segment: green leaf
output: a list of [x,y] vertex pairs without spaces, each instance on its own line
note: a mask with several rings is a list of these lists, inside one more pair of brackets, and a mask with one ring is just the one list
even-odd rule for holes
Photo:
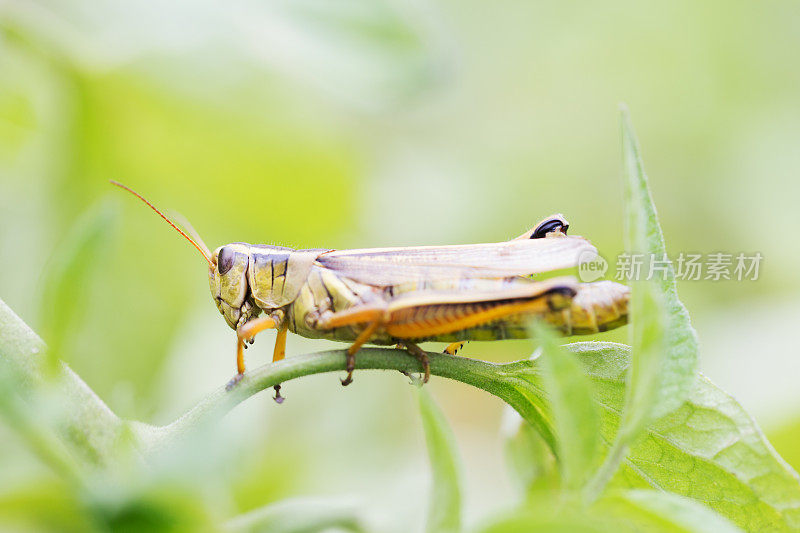
[[48,478],[41,481],[33,480],[22,485],[13,482],[4,487],[0,493],[0,531],[92,531],[94,525],[90,517],[81,506],[80,495],[73,485]]
[[427,523],[427,532],[460,532],[461,524],[461,513],[460,466],[454,437],[443,414],[425,387],[417,387],[417,393],[433,476],[433,484]]
[[557,471],[555,457],[551,449],[538,432],[513,409],[506,405],[503,416],[502,432],[505,438],[504,449],[506,462],[512,481],[532,498],[539,492],[555,489],[558,485]]
[[82,317],[89,285],[93,274],[109,242],[115,218],[115,211],[109,202],[102,202],[85,213],[81,217],[69,231],[63,242],[55,249],[44,278],[43,289],[40,305],[40,313],[43,335],[48,345],[48,354],[49,368],[53,369],[68,341],[70,332],[76,327]]
[[576,491],[584,486],[594,471],[598,463],[600,447],[600,422],[598,410],[591,397],[591,384],[583,369],[573,354],[566,352],[556,344],[554,335],[548,330],[542,327],[536,327],[536,336],[541,342],[541,356],[536,360],[541,365],[545,389],[551,404],[557,441],[556,441],[564,489]]
[[628,391],[624,411],[623,422],[618,439],[626,444],[644,428],[653,414],[653,407],[657,400],[663,350],[663,332],[664,311],[658,294],[650,282],[636,282],[632,292],[631,311],[634,316],[630,329],[632,351],[634,355],[630,366]]
[[277,502],[243,514],[232,519],[225,524],[225,530],[235,532],[253,532],[268,531],[272,533],[303,533],[315,531],[341,530],[352,531],[364,531],[355,506],[350,503],[330,499],[312,498],[297,498]]
[[[675,273],[671,263],[666,263],[663,274],[653,275],[653,284],[658,288],[666,313],[666,321],[664,325],[664,354],[657,372],[658,383],[654,390],[654,399],[652,405],[652,414],[654,418],[664,415],[678,407],[691,391],[697,366],[698,354],[697,336],[691,325],[688,312],[678,297],[675,281]],[[642,253],[659,261],[666,257],[666,247],[640,154],[639,145],[627,109],[623,106],[621,110],[626,222],[626,250],[630,253]],[[633,320],[641,319],[638,312],[634,309]],[[634,285],[633,292],[638,291]]]
[[482,533],[591,533],[606,533],[610,531],[620,532],[631,531],[631,528],[625,528],[620,520],[615,520],[609,517],[591,513],[582,508],[564,508],[560,501],[550,498],[544,498],[522,508],[495,518],[478,530]]
[[[634,443],[610,486],[618,487],[655,488],[685,496],[704,503],[742,528],[751,531],[790,531],[800,527],[800,478],[774,451],[756,424],[736,401],[705,378],[698,374],[695,378],[690,394],[676,410],[652,423]],[[630,362],[630,347],[615,343],[584,342],[567,345],[567,349],[578,355],[594,385],[595,397],[601,408],[601,434],[606,442],[611,442],[619,427],[621,410],[625,401],[625,378]]]
[[741,530],[707,507],[689,499],[673,494],[651,490],[636,489],[622,492],[609,497],[599,502],[595,507],[597,511],[622,518],[626,517],[630,522],[639,521],[654,526],[658,524],[659,529],[666,531],[704,533],[737,533]]
[[[697,360],[697,344],[696,335],[689,322],[688,314],[677,296],[674,273],[671,263],[665,262],[666,250],[663,237],[644,171],[636,138],[626,110],[622,108],[622,132],[625,196],[625,236],[626,250],[632,258],[639,258],[643,262],[641,271],[634,270],[631,285],[631,326],[629,334],[634,356],[629,371],[629,389],[622,422],[614,443],[604,463],[588,485],[584,495],[590,501],[598,497],[624,457],[632,441],[650,421],[677,408],[688,394],[696,372]],[[660,269],[653,269],[657,261]]]
[[604,499],[589,507],[571,505],[551,495],[545,495],[523,507],[496,519],[480,531],[487,533],[500,533],[540,531],[557,532],[632,532],[695,533],[736,533],[740,530],[705,506],[680,496],[651,490],[624,491]]

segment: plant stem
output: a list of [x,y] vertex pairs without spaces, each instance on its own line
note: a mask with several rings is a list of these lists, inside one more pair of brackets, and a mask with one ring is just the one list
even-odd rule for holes
[[629,438],[618,438],[614,443],[608,453],[605,460],[598,469],[594,476],[588,482],[583,491],[583,497],[584,501],[587,505],[593,503],[603,492],[605,488],[619,468],[627,453],[629,448]]
[[[0,363],[8,364],[3,370],[15,378],[14,384],[24,398],[41,394],[45,384],[58,400],[62,420],[59,421],[58,433],[79,451],[83,460],[91,464],[102,465],[108,464],[113,460],[114,448],[127,425],[66,365],[62,363],[53,371],[48,372],[45,354],[46,344],[0,299]],[[7,395],[14,391],[5,391]]]
[[[109,465],[117,453],[120,440],[130,430],[137,444],[146,452],[166,446],[194,428],[212,422],[252,395],[286,381],[307,375],[344,370],[346,365],[344,349],[298,355],[248,371],[244,379],[230,392],[220,387],[175,421],[165,426],[154,426],[139,422],[122,420],[65,364],[61,364],[55,376],[47,377],[44,355],[46,344],[0,299],[0,364],[6,362],[20,375],[24,388],[35,389],[48,381],[56,384],[56,394],[64,409],[65,419],[59,433],[92,464]],[[541,391],[529,380],[519,377],[525,374],[536,375],[533,361],[525,360],[504,364],[495,364],[478,360],[429,352],[431,374],[459,381],[486,391],[507,402],[538,430],[550,447],[554,449],[554,438]],[[400,350],[387,348],[364,348],[358,352],[356,369],[378,369],[400,371],[408,373],[422,372],[419,361]]]
[[[147,452],[166,446],[189,431],[219,418],[246,399],[261,391],[290,380],[309,375],[344,370],[346,365],[346,353],[343,349],[323,352],[295,355],[275,363],[270,363],[249,371],[233,390],[227,391],[224,386],[217,389],[172,423],[161,427],[142,424],[133,425],[133,431]],[[548,425],[539,418],[540,412],[532,409],[529,398],[538,392],[531,391],[526,394],[520,389],[528,383],[507,378],[511,367],[518,371],[520,365],[533,365],[527,360],[504,364],[499,364],[438,353],[428,352],[431,374],[455,380],[477,387],[501,398],[520,411],[523,416],[540,430],[547,441],[552,445],[552,433]],[[422,368],[417,359],[408,355],[405,351],[391,348],[361,348],[356,359],[356,368],[362,370],[391,370],[409,373],[421,372]]]

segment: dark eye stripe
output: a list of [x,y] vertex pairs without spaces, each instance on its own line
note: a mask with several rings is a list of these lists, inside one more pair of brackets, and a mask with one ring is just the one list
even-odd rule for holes
[[563,220],[557,219],[551,219],[541,223],[533,232],[530,238],[535,239],[544,238],[547,234],[560,229],[565,235],[569,227],[569,226],[564,224]]
[[221,249],[218,255],[218,263],[217,265],[219,274],[222,275],[226,274],[233,266],[234,262],[235,254],[234,250],[226,246]]

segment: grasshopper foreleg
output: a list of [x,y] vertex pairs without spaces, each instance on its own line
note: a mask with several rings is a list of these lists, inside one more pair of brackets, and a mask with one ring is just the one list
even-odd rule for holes
[[[284,324],[278,330],[273,353],[273,363],[282,360],[285,356],[285,352],[287,332],[287,328]],[[284,398],[280,393],[281,385],[280,384],[273,386],[275,393],[274,400],[279,404],[283,402]]]
[[237,373],[229,382],[226,386],[226,390],[230,391],[243,378],[245,370],[244,355],[244,351],[245,343],[253,339],[258,333],[267,329],[277,328],[280,322],[275,315],[271,317],[262,317],[251,320],[242,325],[237,328]]

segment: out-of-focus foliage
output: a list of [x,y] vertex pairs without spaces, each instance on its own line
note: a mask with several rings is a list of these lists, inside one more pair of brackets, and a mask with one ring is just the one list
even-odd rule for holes
[[419,389],[417,393],[424,430],[431,463],[433,480],[426,529],[430,533],[449,533],[461,531],[461,468],[459,455],[452,433],[443,414],[427,391]]
[[[238,240],[306,247],[344,247],[484,241],[514,236],[549,212],[565,212],[575,233],[588,236],[609,259],[623,248],[616,104],[623,99],[633,108],[670,252],[761,252],[765,257],[759,282],[679,282],[681,292],[702,340],[703,366],[723,389],[732,391],[757,418],[792,428],[800,400],[796,380],[800,368],[791,334],[800,315],[796,301],[800,249],[790,243],[800,226],[797,142],[800,114],[794,53],[800,45],[800,12],[795,2],[607,2],[589,5],[560,2],[336,2],[120,2],[113,0],[6,0],[0,6],[0,296],[38,331],[63,328],[61,356],[121,415],[155,422],[170,420],[233,373],[232,338],[206,293],[205,267],[199,256],[151,213],[107,186],[108,178],[127,182],[164,207],[177,209],[189,218],[211,247]],[[175,513],[195,514],[194,500],[215,506],[215,522],[290,496],[355,494],[362,498],[369,523],[388,531],[422,527],[426,495],[418,490],[428,472],[422,436],[409,430],[417,416],[402,378],[369,374],[344,393],[328,375],[286,386],[287,403],[278,410],[267,399],[243,406],[199,445],[164,460],[167,480],[193,475],[187,486],[171,485]],[[434,379],[431,389],[439,397],[464,454],[465,524],[471,524],[514,501],[496,436],[501,403]],[[43,467],[17,433],[0,424],[1,514],[10,518],[37,514],[38,526],[83,526],[83,497]],[[58,275],[59,251],[68,249],[76,222],[105,196],[117,196],[116,224],[103,229],[113,243],[101,249],[82,283]],[[464,353],[492,360],[515,360],[531,352],[526,342],[468,345]],[[55,281],[61,295],[79,291],[77,307],[48,309],[40,296]],[[115,501],[137,501],[137,494],[97,506],[99,517],[137,517],[136,512],[115,508]],[[268,333],[247,354],[251,367],[270,358]],[[794,438],[780,436],[773,444],[797,468]],[[288,355],[331,346],[291,338]],[[623,330],[598,336],[604,340],[626,340]],[[144,488],[166,483],[158,474]]]
[[[592,400],[592,384],[573,355],[559,348],[556,343],[553,334],[539,327],[536,336],[541,339],[541,355],[537,360],[541,363],[545,390],[550,400],[557,439],[557,449],[564,490],[577,492],[588,482],[597,466],[601,442],[599,409]],[[548,463],[543,455],[535,454],[528,461],[544,460],[541,469]],[[529,438],[527,448],[532,444]]]

